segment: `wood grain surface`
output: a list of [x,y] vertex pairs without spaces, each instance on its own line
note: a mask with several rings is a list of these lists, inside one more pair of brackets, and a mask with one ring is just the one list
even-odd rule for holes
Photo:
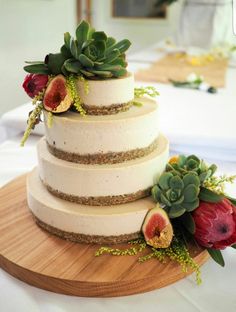
[[[94,255],[99,246],[73,243],[63,240],[51,235],[44,231],[35,224],[27,206],[25,183],[26,176],[25,175],[16,179],[4,187],[0,189],[0,267],[15,277],[31,285],[54,292],[59,293],[78,296],[93,297],[111,297],[128,295],[145,292],[171,284],[180,279],[186,276],[175,262],[168,262],[164,264],[160,264],[157,260],[153,259],[143,263],[138,263],[138,256],[120,256],[116,257],[108,255],[103,255],[96,258]],[[201,265],[208,259],[207,253],[195,247],[191,249],[191,253],[197,263]],[[128,246],[126,245],[119,245],[119,248]]]
[[204,79],[208,84],[217,88],[224,87],[225,85],[225,79],[227,67],[227,60],[223,59],[217,59],[208,63],[196,66],[191,65],[187,60],[187,56],[183,54],[183,57],[176,57],[175,54],[171,54],[164,57],[158,61],[152,64],[149,68],[145,69],[140,69],[135,75],[135,79],[142,81],[154,82],[169,83],[169,79],[180,81],[186,81],[186,78],[193,72],[204,77]]

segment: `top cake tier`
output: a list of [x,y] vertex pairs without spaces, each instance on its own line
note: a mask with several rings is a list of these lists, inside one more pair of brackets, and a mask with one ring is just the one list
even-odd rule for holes
[[130,103],[134,98],[134,78],[132,73],[127,73],[126,75],[120,78],[113,79],[99,80],[86,80],[86,83],[82,80],[78,80],[77,87],[78,93],[81,99],[82,105],[88,115],[103,115],[114,114],[126,110],[130,107],[131,103]]
[[143,157],[151,153],[157,147],[159,134],[158,107],[156,101],[148,98],[137,99],[143,105],[140,107],[132,106],[129,110],[115,115],[97,116],[89,116],[91,115],[82,116],[77,113],[71,111],[58,116],[54,115],[53,119],[53,123],[51,127],[47,126],[48,113],[44,111],[45,121],[46,135],[49,151],[58,158],[69,161],[84,164],[102,164],[106,163],[110,164],[123,162],[129,160]]

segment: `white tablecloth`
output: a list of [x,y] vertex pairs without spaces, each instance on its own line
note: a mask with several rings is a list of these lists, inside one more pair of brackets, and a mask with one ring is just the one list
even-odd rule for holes
[[[232,312],[236,311],[235,281],[236,273],[236,252],[232,249],[228,249],[223,252],[226,263],[226,268],[221,268],[210,259],[202,268],[202,277],[203,281],[202,285],[197,286],[194,280],[194,275],[188,277],[170,286],[143,294],[126,297],[105,299],[93,298],[78,298],[56,294],[41,290],[26,284],[12,277],[0,269],[0,312],[53,312],[94,311],[98,312],[103,311],[131,311],[142,312],[146,310],[151,311],[179,312],[182,311],[195,312],[199,311],[204,312],[221,312],[223,311]],[[26,172],[35,166],[37,162],[36,157],[35,145],[40,136],[32,136],[24,148],[19,147],[20,134],[0,145],[0,187],[15,177]],[[227,162],[217,161],[220,171],[230,173],[236,172],[236,162]],[[236,195],[235,185],[228,189],[231,195]]]

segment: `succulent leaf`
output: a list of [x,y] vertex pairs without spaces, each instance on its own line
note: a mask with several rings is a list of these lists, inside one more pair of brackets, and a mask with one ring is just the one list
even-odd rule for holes
[[92,67],[94,66],[94,62],[85,55],[84,54],[80,54],[78,58],[81,64],[85,67]]
[[64,33],[64,42],[67,49],[70,50],[70,46],[71,34],[70,36],[69,32],[65,32],[67,33]]
[[61,69],[66,59],[66,58],[62,53],[58,53],[54,54],[50,53],[47,58],[47,65],[49,69],[52,74],[57,75],[61,73]]
[[107,48],[109,48],[115,45],[116,41],[113,37],[108,37],[107,39],[106,46],[107,44]]
[[96,31],[92,34],[92,38],[95,40],[101,41],[105,41],[107,40],[107,36],[106,36],[105,32],[101,31]]
[[76,30],[76,38],[78,42],[78,47],[80,51],[78,52],[81,52],[81,49],[84,42],[88,39],[88,35],[90,26],[88,22],[83,20],[78,26]]
[[180,177],[178,176],[174,176],[170,178],[169,183],[170,188],[175,189],[182,189],[184,188],[184,184]]
[[200,181],[197,175],[196,175],[192,173],[190,173],[186,174],[183,178],[183,182],[185,186],[189,184],[193,184],[197,186],[197,188],[200,184]]
[[183,206],[186,210],[186,211],[190,212],[196,209],[199,205],[199,200],[198,198],[196,199],[192,202],[183,202],[182,204],[182,208]]
[[183,192],[184,197],[186,202],[190,202],[196,199],[199,193],[199,188],[197,188],[194,184],[190,184],[188,185],[187,185]]
[[172,177],[173,177],[172,173],[166,172],[167,173],[163,173],[160,178],[158,183],[161,188],[161,189],[166,190],[170,189],[169,188],[169,182]]
[[30,65],[24,66],[24,70],[29,73],[46,74],[47,76],[50,72],[48,68],[45,64],[32,64]]
[[78,74],[80,70],[82,67],[79,61],[77,61],[73,59],[69,59],[65,61],[64,64],[65,69],[69,72],[73,73]]
[[185,209],[180,205],[172,205],[168,213],[169,217],[172,218],[176,218],[181,216],[185,213]]
[[70,40],[70,49],[72,56],[76,59],[78,59],[79,55],[80,55],[79,50],[77,46],[76,42],[72,37]]

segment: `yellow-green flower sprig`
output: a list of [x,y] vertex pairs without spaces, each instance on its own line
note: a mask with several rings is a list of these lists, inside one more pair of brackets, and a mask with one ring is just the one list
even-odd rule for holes
[[47,117],[47,124],[48,128],[51,128],[53,123],[53,113],[52,112],[48,112]]
[[232,184],[236,179],[236,175],[232,176],[222,175],[218,177],[217,176],[213,176],[206,180],[205,180],[203,185],[204,187],[213,191],[218,194],[224,194],[225,196],[225,185],[226,183],[230,183]]
[[74,104],[73,104],[76,109],[82,116],[86,115],[86,111],[84,110],[82,106],[82,102],[80,97],[77,91],[76,84],[76,80],[79,78],[74,75],[69,75],[71,76],[67,77],[67,86],[71,95],[72,98],[74,102]]
[[137,98],[144,97],[142,96],[147,95],[151,97],[155,97],[159,95],[159,93],[156,89],[155,87],[151,86],[145,86],[147,87],[143,87],[135,88],[134,91],[134,97]]
[[86,80],[83,76],[79,76],[78,79],[84,83],[84,90],[86,95],[90,94],[89,93],[89,85],[88,80]]
[[43,105],[41,101],[38,105],[37,103],[36,106],[34,109],[30,114],[27,122],[28,124],[28,125],[25,131],[22,139],[20,145],[23,146],[30,135],[32,130],[33,130],[35,126],[38,122],[40,120],[40,116],[43,109]]
[[[196,280],[197,284],[201,284],[200,268],[194,261],[191,257],[186,246],[181,240],[174,237],[174,238],[171,244],[168,248],[161,249],[151,248],[151,252],[146,255],[139,257],[138,261],[142,263],[155,257],[160,263],[165,263],[168,258],[173,261],[177,262],[182,268],[182,271],[186,273],[190,267],[196,274]],[[141,238],[137,240],[130,241],[129,244],[134,245],[134,247],[123,249],[107,247],[101,247],[96,251],[95,256],[100,256],[104,254],[109,254],[115,256],[125,256],[127,255],[132,256],[136,255],[140,253],[146,249],[150,249],[150,245],[149,247],[144,239],[145,238]]]

